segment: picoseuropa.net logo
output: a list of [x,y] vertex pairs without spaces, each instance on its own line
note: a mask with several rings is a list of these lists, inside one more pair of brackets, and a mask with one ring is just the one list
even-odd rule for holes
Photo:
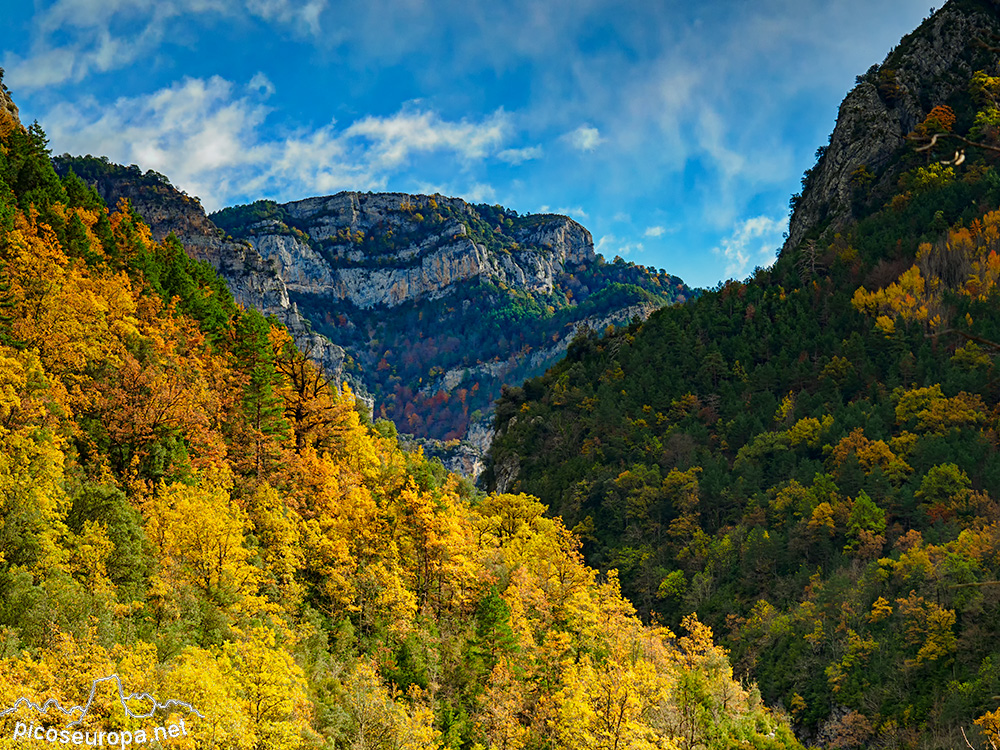
[[[13,729],[13,739],[17,741],[42,741],[55,744],[69,745],[114,746],[122,748],[187,736],[188,730],[183,718],[157,726],[132,730],[104,731],[88,731],[72,729],[80,724],[90,711],[100,684],[113,681],[117,688],[118,700],[128,717],[135,719],[150,719],[159,711],[170,709],[180,709],[204,718],[193,706],[182,701],[171,699],[161,703],[148,693],[134,693],[126,695],[117,673],[93,681],[86,705],[64,709],[56,699],[52,698],[39,705],[25,698],[19,698],[11,707],[0,712],[0,718],[13,714],[23,707],[31,708],[41,716],[48,716],[50,709],[72,719],[63,730],[41,722],[17,721]],[[129,701],[146,701],[151,708],[145,713],[136,712],[129,705]]]

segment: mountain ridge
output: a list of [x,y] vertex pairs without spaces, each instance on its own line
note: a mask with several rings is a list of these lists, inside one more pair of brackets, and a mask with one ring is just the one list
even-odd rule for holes
[[[514,384],[556,362],[580,330],[620,325],[646,317],[660,305],[690,294],[679,278],[622,261],[607,264],[595,253],[591,233],[569,217],[548,214],[520,216],[499,206],[473,205],[459,198],[397,193],[360,193],[349,191],[280,204],[266,200],[205,214],[198,201],[173,187],[165,176],[92,158],[65,156],[54,160],[61,174],[72,170],[95,188],[110,205],[127,198],[160,239],[174,233],[195,259],[208,261],[223,276],[239,303],[274,315],[287,325],[298,345],[322,363],[334,382],[348,381],[375,416],[394,420],[400,433],[412,434],[452,469],[477,477],[492,434],[492,402],[505,382]],[[478,331],[485,320],[491,326],[488,333]]]

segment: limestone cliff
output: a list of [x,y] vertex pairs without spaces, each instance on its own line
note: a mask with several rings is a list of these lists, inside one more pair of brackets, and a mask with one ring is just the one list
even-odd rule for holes
[[18,108],[11,97],[8,89],[3,83],[3,69],[0,67],[0,114],[0,122],[8,118],[18,125],[20,125],[19,114]]
[[286,324],[300,348],[321,364],[337,383],[342,377],[344,350],[324,337],[315,333],[290,299],[278,265],[264,257],[249,243],[228,238],[209,220],[199,201],[174,188],[164,176],[151,172],[143,173],[136,167],[124,168],[99,159],[79,159],[60,157],[55,162],[57,170],[64,173],[71,168],[81,177],[95,186],[107,204],[112,208],[122,200],[128,200],[133,208],[151,227],[154,237],[161,239],[172,233],[179,239],[193,258],[210,262],[226,282],[239,304],[257,309],[266,315],[273,315]]
[[[393,307],[421,298],[438,298],[448,293],[456,283],[483,277],[513,287],[547,295],[553,290],[555,278],[567,268],[595,260],[592,237],[586,229],[567,217],[547,217],[529,226],[518,227],[510,233],[511,245],[497,253],[471,231],[469,225],[481,219],[476,209],[460,199],[399,194],[364,194],[345,192],[333,196],[292,202],[280,207],[284,220],[272,218],[232,229],[248,240],[263,258],[275,261],[288,288],[297,292],[321,295],[368,310],[377,306]],[[358,238],[397,236],[404,239],[377,250],[364,247]]]
[[349,352],[349,370],[372,390],[376,415],[393,419],[401,433],[412,434],[428,452],[439,456],[451,467],[476,477],[492,435],[492,404],[503,384],[516,384],[543,371],[560,357],[581,325],[599,329],[645,315],[664,303],[685,297],[686,290],[678,279],[630,264],[606,264],[595,254],[591,233],[569,217],[550,215],[520,215],[499,206],[473,205],[461,199],[441,196],[345,192],[282,204],[265,201],[213,213],[212,220],[229,235],[246,241],[265,262],[273,263],[291,298],[316,329]]
[[852,203],[858,184],[859,169],[870,174],[874,182],[865,189],[876,196],[891,190],[899,176],[896,157],[905,144],[905,139],[936,105],[949,104],[957,96],[967,94],[967,83],[974,70],[995,67],[995,55],[985,49],[1000,29],[1000,4],[994,0],[951,0],[890,52],[881,65],[873,65],[842,102],[834,130],[815,167],[805,175],[802,194],[794,199],[788,237],[781,252],[794,252],[811,235],[827,228],[831,235],[855,218]]

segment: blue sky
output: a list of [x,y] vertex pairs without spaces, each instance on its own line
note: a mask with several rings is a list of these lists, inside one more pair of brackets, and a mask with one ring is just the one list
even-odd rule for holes
[[787,227],[788,200],[834,125],[838,105],[855,80],[930,13],[928,3],[909,0],[705,0],[701,3],[600,0],[41,0],[8,3],[0,36],[0,65],[25,122],[37,119],[49,135],[53,153],[95,154],[161,172],[211,210],[260,198],[284,201],[348,189],[440,193],[530,212],[565,212],[591,229],[599,252],[668,270],[694,286],[708,286],[770,263]]

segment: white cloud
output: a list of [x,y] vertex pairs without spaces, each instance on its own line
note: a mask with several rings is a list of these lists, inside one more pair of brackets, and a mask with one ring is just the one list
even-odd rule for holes
[[478,183],[474,183],[468,188],[460,193],[461,197],[467,201],[473,203],[487,203],[496,201],[496,192],[494,188],[488,184]]
[[585,220],[590,217],[584,208],[580,206],[575,206],[573,207],[563,207],[555,209],[554,213],[561,215],[565,215],[580,220]]
[[543,150],[541,146],[528,147],[515,149],[506,149],[497,153],[497,158],[512,165],[517,165],[527,161],[539,159],[543,154]]
[[248,91],[257,93],[265,97],[269,97],[275,93],[276,88],[267,75],[260,71],[258,71],[247,84]]
[[659,225],[653,226],[647,228],[644,233],[644,237],[651,238],[658,238],[663,236],[666,232],[665,227]]
[[369,142],[372,158],[384,167],[394,167],[404,162],[413,153],[441,150],[449,150],[470,160],[480,159],[497,149],[502,143],[509,129],[508,118],[501,109],[477,124],[464,119],[459,122],[447,122],[434,112],[405,110],[388,117],[368,116],[352,124],[343,134],[347,139],[363,139]]
[[713,249],[713,253],[720,255],[726,260],[725,274],[730,278],[744,278],[752,269],[752,265],[769,266],[775,259],[775,251],[781,244],[783,231],[787,228],[787,219],[777,219],[761,215],[747,219],[737,226],[729,237],[722,239],[719,247]]
[[11,85],[19,90],[33,90],[68,82],[78,82],[95,72],[99,73],[122,68],[133,63],[147,51],[162,42],[163,28],[152,22],[129,39],[115,37],[107,28],[88,29],[74,36],[82,37],[54,47],[45,39],[33,45],[31,54],[24,58],[12,53],[5,54],[2,66]]
[[313,35],[317,35],[321,32],[320,17],[326,5],[326,0],[308,0],[304,2],[297,2],[293,0],[246,0],[247,10],[265,20],[283,23]]
[[579,151],[592,151],[599,145],[605,141],[597,128],[587,125],[582,125],[563,136],[568,143]]
[[475,182],[463,184],[451,183],[435,183],[418,181],[407,187],[407,191],[415,194],[430,195],[440,194],[449,197],[458,197],[471,203],[488,203],[492,204],[497,202],[497,191],[492,185],[480,182]]
[[601,236],[595,246],[595,251],[602,254],[607,258],[612,258],[612,256],[622,256],[623,258],[643,252],[645,248],[643,242],[627,241],[611,234]]
[[[287,199],[348,189],[378,190],[416,154],[432,152],[465,160],[482,159],[500,147],[506,126],[502,111],[479,122],[445,120],[435,113],[407,108],[387,117],[367,117],[341,130],[334,122],[315,130],[299,130],[271,137],[264,123],[270,111],[256,92],[271,90],[268,80],[254,77],[242,93],[230,82],[217,76],[209,79],[189,78],[149,96],[120,99],[110,106],[102,106],[92,99],[79,104],[61,104],[44,116],[53,152],[104,154],[114,161],[163,172],[177,186],[201,198],[209,211],[220,207],[241,196],[265,196]],[[473,199],[487,199],[495,195],[492,186],[476,183],[468,190]]]
[[57,0],[36,16],[30,51],[26,56],[9,53],[3,56],[2,66],[5,70],[8,84],[19,90],[34,90],[67,82],[79,82],[92,74],[121,69],[149,56],[168,38],[173,20],[189,25],[197,24],[196,16],[220,16],[227,19],[238,19],[248,15],[281,26],[300,36],[320,37],[321,32],[320,19],[328,0],[184,0]]

